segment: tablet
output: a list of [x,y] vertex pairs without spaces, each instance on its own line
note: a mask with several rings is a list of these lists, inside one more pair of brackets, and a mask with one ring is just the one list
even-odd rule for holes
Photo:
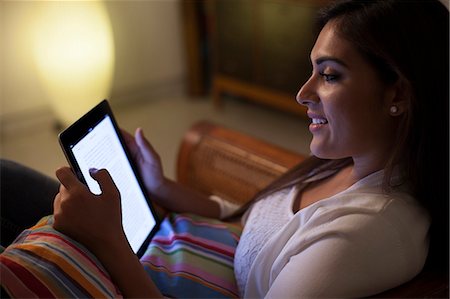
[[87,185],[91,192],[97,195],[101,193],[98,183],[89,175],[89,169],[94,168],[108,170],[121,195],[122,222],[125,234],[132,249],[139,257],[144,253],[146,246],[157,229],[160,222],[152,204],[144,190],[142,181],[128,151],[107,100],[104,100],[69,127],[59,134],[59,142],[72,169],[80,181]]

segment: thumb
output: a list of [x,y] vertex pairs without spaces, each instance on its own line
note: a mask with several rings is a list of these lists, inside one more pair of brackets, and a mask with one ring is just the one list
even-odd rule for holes
[[138,128],[136,131],[135,136],[136,142],[142,155],[145,160],[150,161],[148,160],[153,160],[155,156],[159,156],[158,155],[154,149],[145,137],[142,128]]
[[101,193],[106,195],[109,196],[115,195],[119,195],[119,192],[112,178],[109,173],[106,169],[102,169],[98,170],[98,169],[93,168],[89,170],[91,177],[97,181],[100,187]]

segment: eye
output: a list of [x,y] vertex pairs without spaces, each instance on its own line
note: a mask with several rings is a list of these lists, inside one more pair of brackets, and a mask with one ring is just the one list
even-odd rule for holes
[[340,76],[339,74],[329,73],[321,72],[318,74],[324,78],[326,82],[335,82],[339,80]]

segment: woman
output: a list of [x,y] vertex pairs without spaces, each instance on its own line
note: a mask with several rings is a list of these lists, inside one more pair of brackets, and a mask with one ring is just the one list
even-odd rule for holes
[[[312,157],[285,175],[257,197],[246,210],[242,220],[244,228],[235,256],[236,279],[243,297],[301,298],[306,297],[359,297],[372,295],[406,282],[420,272],[426,261],[428,250],[428,232],[431,222],[431,238],[430,257],[443,257],[432,251],[442,246],[432,243],[448,235],[440,230],[447,217],[448,187],[448,11],[437,1],[380,1],[346,1],[335,4],[323,11],[320,17],[320,32],[311,53],[312,75],[299,91],[297,101],[308,108],[308,116],[312,119],[310,130],[313,136],[311,147]],[[157,287],[149,278],[127,243],[121,224],[119,194],[106,170],[92,171],[92,175],[99,183],[103,192],[99,200],[92,200],[93,195],[80,183],[68,168],[57,169],[56,174],[62,185],[54,203],[54,228],[85,244],[102,262],[123,294],[128,297],[161,297]],[[223,218],[239,215],[243,209],[237,210],[215,196],[211,201],[164,178],[158,156],[144,137],[141,130],[137,130],[135,137],[124,135],[139,167],[147,190],[159,205],[176,212],[191,212],[210,217]]]

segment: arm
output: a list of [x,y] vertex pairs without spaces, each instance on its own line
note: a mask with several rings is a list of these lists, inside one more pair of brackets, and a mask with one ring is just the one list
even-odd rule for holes
[[219,205],[215,202],[208,199],[208,197],[194,190],[169,179],[164,177],[160,157],[143,135],[143,131],[140,128],[136,130],[135,137],[122,130],[123,136],[143,179],[147,191],[155,201],[159,205],[169,210],[176,212],[183,212],[194,213],[202,216],[214,218],[219,218],[220,212]]
[[147,274],[129,245],[123,230],[121,216],[120,194],[106,170],[92,171],[91,175],[99,184],[103,194],[97,196],[91,193],[86,186],[79,181],[67,166],[56,170],[56,175],[61,182],[60,191],[57,195],[54,202],[54,228],[86,246],[101,262],[125,297],[154,298],[162,298],[161,294]]
[[[315,227],[309,234],[290,238],[289,245],[281,252],[276,250],[278,244],[267,244],[266,248],[274,248],[261,253],[252,270],[253,276],[253,285],[248,286],[256,293],[248,293],[249,296],[272,298],[293,298],[366,297],[394,287],[412,278],[420,271],[426,256],[426,244],[417,244],[414,238],[421,239],[420,233],[426,225],[420,217],[410,217],[417,219],[416,223],[412,220],[405,226],[386,219],[363,213],[359,215],[349,215],[334,219]],[[274,261],[265,266],[263,261]],[[287,229],[295,229],[294,225]],[[410,234],[409,229],[415,233]],[[419,234],[413,238],[414,234]]]
[[[338,236],[333,237],[331,236],[313,244],[301,253],[291,258],[273,282],[265,297],[270,298],[317,298],[340,297],[344,298],[348,297],[364,297],[368,295],[364,289],[376,285],[379,280],[375,280],[371,281],[368,276],[374,278],[380,274],[371,271],[379,272],[377,270],[364,267],[363,263],[367,262],[359,258],[365,253],[352,246],[351,241],[345,239]],[[359,272],[360,267],[368,271]]]
[[155,191],[151,192],[156,202],[170,211],[186,213],[194,213],[201,216],[213,218],[219,218],[220,214],[220,209],[218,204],[207,197],[188,187],[184,186],[169,179],[165,178],[163,182]]

